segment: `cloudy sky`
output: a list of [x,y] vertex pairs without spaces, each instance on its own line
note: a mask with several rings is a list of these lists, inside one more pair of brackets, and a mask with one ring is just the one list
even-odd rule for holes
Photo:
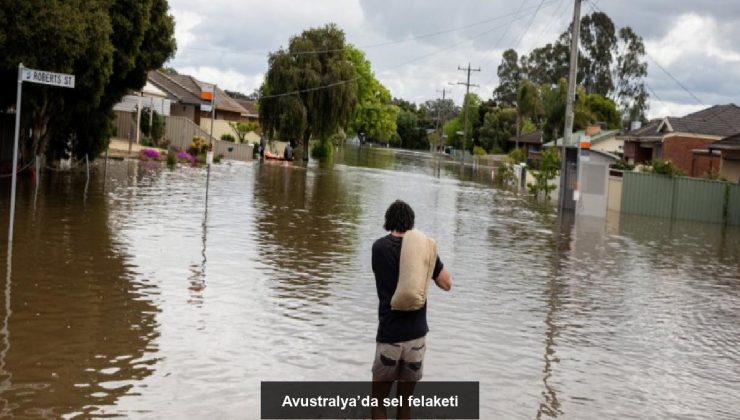
[[[347,41],[364,50],[378,78],[394,96],[417,102],[439,97],[443,88],[451,90],[447,95],[460,104],[464,91],[464,86],[451,86],[450,82],[464,81],[465,73],[456,69],[469,63],[483,71],[473,73],[471,82],[481,86],[472,90],[487,99],[497,84],[496,70],[505,49],[514,48],[521,54],[552,41],[565,29],[572,18],[573,0],[312,0],[170,0],[171,11],[175,17],[178,52],[168,65],[206,81],[216,82],[223,88],[249,93],[260,85],[267,66],[267,53],[287,45],[289,38],[305,29],[333,22],[345,30]],[[645,0],[638,2],[625,2],[621,0],[583,0],[582,13],[590,13],[595,7],[607,13],[618,27],[630,26],[644,38],[648,54],[649,73],[646,84],[652,90],[649,117],[669,115],[678,116],[702,108],[701,104],[740,103],[740,0]],[[653,60],[667,70],[678,82],[662,71]]]

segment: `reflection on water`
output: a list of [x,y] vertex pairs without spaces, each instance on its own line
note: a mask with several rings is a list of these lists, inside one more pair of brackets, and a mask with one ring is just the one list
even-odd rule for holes
[[[151,373],[156,360],[156,308],[147,296],[156,293],[157,285],[142,279],[136,280],[128,265],[124,248],[113,239],[108,224],[108,205],[102,195],[83,197],[84,190],[76,188],[85,181],[72,175],[45,180],[36,202],[19,200],[14,246],[6,265],[5,300],[3,334],[1,402],[2,416],[57,416],[99,412],[98,407],[113,406],[122,395],[134,393],[133,384]],[[21,193],[28,198],[33,191],[26,187]],[[8,251],[3,243],[3,256]]]
[[[736,228],[613,215],[607,220],[556,218],[551,210],[517,195],[492,188],[490,169],[459,168],[447,159],[422,153],[351,147],[338,150],[332,162],[306,166],[268,163],[214,165],[206,204],[206,170],[186,167],[170,170],[151,163],[111,162],[107,169],[97,166],[85,195],[85,174],[45,175],[34,201],[35,185],[24,179],[20,185],[13,259],[4,264],[3,322],[0,356],[0,402],[3,416],[123,415],[131,417],[258,418],[260,380],[368,380],[376,325],[377,299],[370,264],[371,243],[382,234],[384,208],[398,197],[415,207],[418,226],[438,239],[441,260],[450,267],[456,284],[451,294],[430,291],[426,380],[477,380],[481,381],[481,418],[738,418],[740,411],[734,404],[740,368],[740,237]],[[0,220],[7,220],[7,200],[2,200]],[[8,183],[0,185],[2,198],[8,195]]]

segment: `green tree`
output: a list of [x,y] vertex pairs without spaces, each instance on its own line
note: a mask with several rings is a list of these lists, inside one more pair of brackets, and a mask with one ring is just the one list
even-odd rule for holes
[[647,75],[647,64],[644,60],[645,50],[643,40],[629,27],[623,27],[619,32],[619,38],[623,52],[617,57],[616,72],[617,83],[616,90],[616,99],[619,105],[623,120],[630,121],[640,120],[646,123],[646,113],[648,106],[647,100],[648,96],[645,86],[644,79]]
[[612,65],[614,55],[617,51],[617,39],[613,22],[605,13],[597,12],[584,16],[581,20],[581,45],[584,51],[584,60],[578,65],[584,69],[582,83],[587,93],[596,93],[606,97],[614,91],[614,85],[612,77]]
[[556,187],[549,182],[558,174],[560,166],[560,160],[556,148],[551,147],[545,149],[542,153],[538,169],[534,172],[535,184],[528,184],[528,187],[531,193],[538,199],[541,195],[548,201],[550,197],[550,194]]
[[[478,108],[481,103],[480,97],[474,93],[469,93],[465,98],[463,107],[459,115],[446,123],[443,128],[444,133],[447,137],[447,143],[457,149],[461,149],[463,144],[463,134],[467,140],[465,143],[465,149],[471,151],[473,148],[472,136],[473,132],[473,122],[478,113]],[[467,130],[464,134],[464,121],[466,111],[468,114],[468,125]]]
[[259,128],[258,124],[253,122],[249,122],[245,123],[246,122],[229,122],[230,127],[234,132],[240,143],[244,143],[246,140],[246,135],[250,132],[254,132]]
[[141,116],[140,129],[145,136],[150,137],[154,140],[155,144],[163,137],[166,122],[164,117],[157,112],[148,107],[142,108]]
[[522,80],[522,72],[518,61],[519,59],[517,52],[513,49],[507,49],[503,54],[501,63],[497,69],[497,73],[499,80],[499,86],[493,92],[493,97],[501,106],[513,106],[517,98],[517,92]]
[[484,122],[480,130],[480,135],[479,139],[482,147],[490,152],[499,152],[505,149],[507,140],[516,135],[517,114],[515,108],[503,108],[497,107],[487,113],[484,118]]
[[[308,160],[309,139],[316,138],[324,145],[330,137],[348,124],[354,116],[358,97],[358,79],[356,69],[345,48],[345,36],[343,31],[333,24],[328,24],[323,27],[304,30],[302,34],[291,38],[287,49],[281,49],[269,55],[268,68],[263,85],[259,102],[261,125],[271,138],[276,134],[284,139],[303,139],[303,160]],[[304,54],[310,51],[323,51],[318,53]]]
[[397,124],[397,131],[401,147],[412,149],[429,149],[429,142],[424,128],[420,126],[418,115],[412,111],[404,109],[401,109],[398,115]]
[[387,142],[396,131],[396,123],[399,112],[399,107],[393,104],[390,93],[375,77],[369,60],[367,60],[363,52],[352,45],[348,45],[346,49],[349,58],[354,65],[357,76],[357,105],[354,117],[349,127],[350,134],[364,132],[367,138],[372,138]]
[[594,93],[589,95],[586,100],[586,106],[596,122],[605,122],[608,129],[619,129],[621,124],[621,118],[615,102],[598,94]]
[[532,117],[543,113],[543,106],[540,94],[540,89],[528,80],[523,80],[517,92],[516,109],[517,113],[516,134],[516,138],[517,148],[522,131],[522,126],[523,122]]
[[[29,85],[24,86],[23,121],[24,133],[31,131],[32,135],[23,137],[22,148],[24,160],[37,153],[44,153],[51,159],[73,155],[79,157],[87,155],[93,158],[105,147],[112,132],[112,108],[129,90],[143,87],[148,70],[159,68],[174,53],[173,20],[169,14],[166,0],[131,1],[73,0],[62,2],[51,2],[39,0],[7,0],[0,3],[0,41],[2,39],[0,64],[0,107],[7,107],[15,101],[15,83],[18,63],[23,62],[27,67],[58,72],[76,74],[76,85],[74,89],[63,89]],[[143,42],[149,42],[145,49],[140,48]]]

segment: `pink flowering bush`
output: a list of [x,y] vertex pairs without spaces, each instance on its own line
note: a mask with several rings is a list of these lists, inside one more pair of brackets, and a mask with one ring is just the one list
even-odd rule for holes
[[141,152],[141,159],[144,160],[159,160],[161,159],[161,155],[157,150],[151,149],[143,149]]

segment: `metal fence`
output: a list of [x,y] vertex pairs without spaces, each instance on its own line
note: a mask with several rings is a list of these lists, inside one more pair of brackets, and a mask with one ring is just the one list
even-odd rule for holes
[[[167,116],[166,121],[164,138],[170,141],[170,144],[181,149],[185,149],[190,146],[194,137],[200,137],[208,141],[210,134],[197,125],[191,120],[185,117],[177,116]],[[252,146],[247,144],[241,144],[223,141],[212,137],[214,155],[223,155],[224,159],[247,161],[252,158]]]
[[[136,113],[121,111],[115,111],[114,125],[115,129],[114,136],[122,139],[135,140],[137,127],[136,120]],[[140,139],[144,137],[143,133],[139,132]]]
[[679,177],[671,177],[656,174],[633,172],[624,172],[621,206],[621,212],[626,213],[675,219],[699,221],[713,223],[727,223],[733,225],[740,225],[740,185],[718,181],[695,178]]

